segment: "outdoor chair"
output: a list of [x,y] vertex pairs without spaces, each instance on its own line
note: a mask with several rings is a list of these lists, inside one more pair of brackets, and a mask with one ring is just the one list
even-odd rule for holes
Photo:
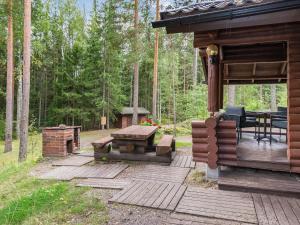
[[[280,140],[282,135],[282,130],[286,130],[287,131],[287,108],[285,107],[278,107],[278,112],[274,113],[276,114],[271,115],[270,122],[270,144],[272,143],[273,129],[271,128],[278,128],[280,132]],[[286,137],[286,142],[287,144],[287,139]],[[286,136],[287,137],[287,133],[286,131]]]
[[256,116],[250,113],[246,113],[245,108],[243,107],[228,106],[226,109],[224,116],[223,116],[225,120],[232,120],[236,121],[236,124],[238,136],[238,143],[242,136],[242,130],[243,128],[247,128],[254,127],[255,129],[255,138],[257,135],[257,127],[259,124],[260,123],[256,120]]

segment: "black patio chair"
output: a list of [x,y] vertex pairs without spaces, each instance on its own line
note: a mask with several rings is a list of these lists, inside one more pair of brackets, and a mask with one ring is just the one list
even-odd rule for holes
[[280,140],[282,135],[282,130],[286,130],[286,134],[285,132],[286,138],[286,144],[287,142],[287,108],[285,107],[278,107],[278,112],[274,113],[270,118],[270,144],[272,144],[272,139],[273,141],[272,135],[273,137],[273,132],[272,128],[278,128],[280,132]]
[[242,130],[243,128],[247,128],[254,127],[255,129],[255,138],[257,135],[257,128],[259,124],[259,123],[256,118],[256,116],[252,113],[246,113],[245,108],[243,107],[228,106],[223,116],[225,120],[232,120],[236,121],[236,124],[238,136],[238,143],[242,136]]

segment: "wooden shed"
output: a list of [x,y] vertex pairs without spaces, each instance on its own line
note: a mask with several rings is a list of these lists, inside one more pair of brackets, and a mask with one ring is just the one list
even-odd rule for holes
[[[133,107],[123,107],[121,111],[117,117],[116,127],[119,128],[125,128],[132,125],[133,109]],[[143,120],[147,118],[147,117],[150,113],[148,110],[142,107],[139,107],[138,110],[138,121],[139,123]]]
[[[165,27],[168,34],[194,32],[194,47],[199,48],[208,87],[208,110],[211,116],[205,121],[200,121],[192,123],[193,131],[193,152],[194,160],[207,163],[210,169],[215,169],[221,165],[263,169],[277,171],[300,173],[300,0],[217,0],[215,1],[205,1],[178,9],[169,10],[161,13],[161,20],[153,22],[153,28]],[[223,90],[225,85],[234,84],[272,84],[275,83],[286,83],[288,92],[288,111],[287,144],[285,148],[280,151],[275,151],[270,150],[270,155],[263,155],[258,151],[259,145],[252,145],[248,155],[242,155],[242,150],[237,141],[236,134],[236,123],[232,121],[222,121],[219,117],[219,112],[223,108]],[[254,151],[256,158],[250,158]],[[280,155],[273,154],[276,152]]]

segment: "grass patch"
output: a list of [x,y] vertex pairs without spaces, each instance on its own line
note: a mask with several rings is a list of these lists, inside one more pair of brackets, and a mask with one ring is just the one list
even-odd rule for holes
[[36,135],[30,136],[29,140],[27,161],[23,163],[18,163],[18,142],[14,140],[13,147],[13,152],[3,154],[4,143],[0,141],[0,224],[6,225],[22,224],[29,225],[44,224],[42,225],[63,224],[105,224],[108,220],[106,205],[99,200],[85,194],[90,188],[77,188],[71,183],[52,181],[39,180],[29,176],[30,171],[41,159],[41,134]]
[[192,147],[192,143],[190,142],[184,142],[176,141],[176,148],[191,147]]
[[206,188],[212,188],[216,186],[216,182],[211,181],[207,181],[205,178],[205,172],[195,169],[190,174],[188,178],[188,183],[194,185],[200,186]]
[[51,186],[44,188],[40,188],[33,192],[28,195],[23,196],[18,199],[13,201],[6,207],[0,210],[0,224],[19,224],[29,217],[35,214],[42,212],[46,209],[52,208],[57,205],[57,200],[62,199],[62,196],[66,193],[67,189],[67,185],[62,183],[60,184],[55,184]]

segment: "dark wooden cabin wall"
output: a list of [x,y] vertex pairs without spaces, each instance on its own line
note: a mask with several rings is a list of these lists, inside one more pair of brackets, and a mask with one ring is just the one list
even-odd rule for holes
[[192,123],[192,140],[193,144],[192,148],[193,154],[193,160],[197,162],[209,163],[208,162],[208,132],[205,123],[205,121],[195,121],[193,122]]
[[289,51],[288,49],[289,57],[289,67],[288,92],[289,118],[289,150],[288,154],[290,159],[291,169],[292,172],[300,173],[300,42],[299,38],[292,38],[289,42]]
[[209,137],[209,126],[213,123],[208,120],[218,120],[214,118],[211,118],[205,121],[196,121],[192,122],[192,132],[193,148],[192,146],[193,154],[193,160],[197,162],[202,162],[212,164],[212,168],[217,159],[219,165],[228,165],[237,166],[237,144],[236,129],[236,125],[235,121],[219,121],[216,129],[216,136],[217,158],[214,157],[213,147],[209,146],[215,143],[212,143],[214,140],[213,136]]
[[219,121],[217,129],[218,147],[218,163],[221,165],[228,165],[237,166],[237,143],[236,126],[236,122],[234,121]]

